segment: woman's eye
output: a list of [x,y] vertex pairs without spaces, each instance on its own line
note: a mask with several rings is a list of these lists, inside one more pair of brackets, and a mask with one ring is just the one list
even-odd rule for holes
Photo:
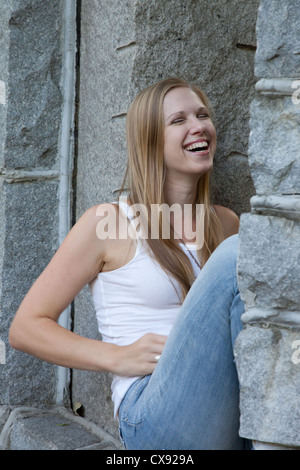
[[209,118],[209,115],[207,114],[201,114],[197,116],[199,118],[197,119],[202,119]]
[[171,124],[178,124],[184,122],[184,118],[177,118],[171,122],[173,123]]

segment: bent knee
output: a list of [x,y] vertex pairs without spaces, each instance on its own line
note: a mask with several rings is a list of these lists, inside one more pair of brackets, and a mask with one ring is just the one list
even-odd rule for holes
[[238,234],[233,234],[235,235],[230,236],[220,243],[216,249],[213,254],[213,256],[218,258],[222,263],[227,263],[236,265],[237,261],[239,242],[239,238]]

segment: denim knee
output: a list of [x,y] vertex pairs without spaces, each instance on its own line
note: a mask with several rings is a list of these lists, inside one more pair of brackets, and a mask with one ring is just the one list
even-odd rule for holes
[[227,238],[222,242],[218,246],[214,251],[208,260],[207,265],[204,266],[204,270],[211,269],[215,272],[218,271],[221,277],[224,275],[227,277],[225,273],[229,270],[230,274],[230,278],[232,276],[236,279],[236,271],[238,252],[239,242],[239,238],[238,233]]
[[220,244],[216,249],[215,251],[223,251],[226,253],[230,253],[234,256],[236,257],[238,252],[239,240],[239,234],[235,234],[223,240]]

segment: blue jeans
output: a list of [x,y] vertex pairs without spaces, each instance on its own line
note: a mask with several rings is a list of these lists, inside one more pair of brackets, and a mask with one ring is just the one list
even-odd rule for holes
[[204,266],[189,292],[182,306],[168,338],[162,354],[153,374],[137,380],[126,393],[119,410],[120,434],[126,449],[205,450],[238,450],[248,448],[247,442],[239,436],[239,384],[233,354],[233,345],[242,326],[240,318],[245,309],[239,294],[236,275],[236,262],[238,246],[238,236],[234,235],[220,244]]

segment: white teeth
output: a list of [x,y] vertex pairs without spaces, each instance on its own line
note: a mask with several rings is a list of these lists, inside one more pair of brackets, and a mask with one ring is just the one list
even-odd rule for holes
[[185,148],[185,149],[189,151],[197,148],[201,148],[208,147],[208,142],[204,141],[200,141],[202,142],[197,142],[192,144]]

